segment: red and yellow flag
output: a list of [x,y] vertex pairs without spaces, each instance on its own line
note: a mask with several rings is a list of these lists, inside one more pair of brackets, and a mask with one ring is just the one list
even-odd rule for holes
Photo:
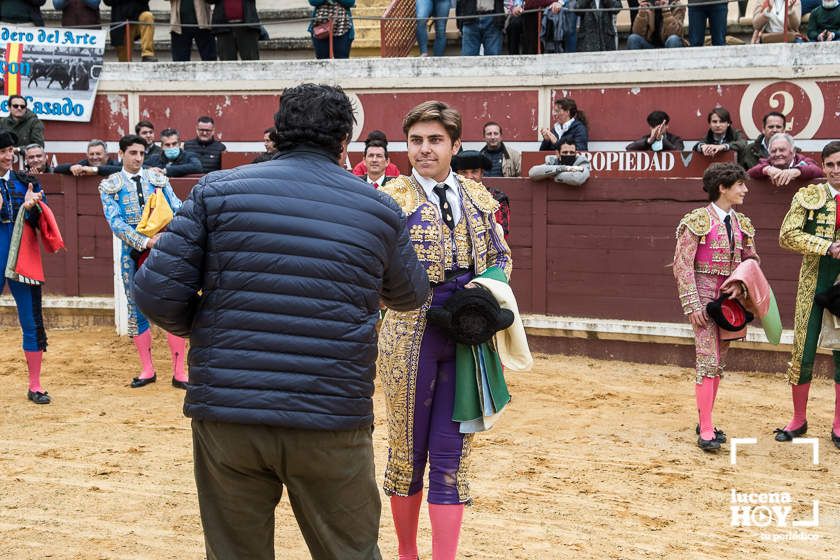
[[[23,47],[22,43],[7,43],[5,52],[6,72],[4,78],[4,93],[6,96],[13,95],[20,95],[21,91],[21,81],[20,70],[23,52]],[[10,68],[18,69],[14,74],[9,71]]]

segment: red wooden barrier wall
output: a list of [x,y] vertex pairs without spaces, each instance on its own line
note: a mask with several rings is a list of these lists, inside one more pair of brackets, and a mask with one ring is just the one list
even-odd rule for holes
[[[570,187],[550,181],[532,182],[523,178],[489,179],[485,182],[506,192],[511,199],[511,243],[514,259],[513,284],[524,312],[584,317],[661,321],[683,321],[669,264],[672,260],[675,226],[684,213],[707,203],[698,178],[670,179],[635,177],[631,178],[594,178],[582,187]],[[48,293],[71,295],[111,295],[113,290],[111,233],[103,217],[97,189],[98,179],[45,175],[42,180],[68,246],[67,252],[45,257]],[[758,229],[757,244],[763,267],[775,290],[785,326],[790,327],[800,256],[778,248],[778,229],[796,187],[777,190],[765,182],[752,181],[744,209]],[[171,181],[178,195],[184,199],[199,178],[189,177]]]

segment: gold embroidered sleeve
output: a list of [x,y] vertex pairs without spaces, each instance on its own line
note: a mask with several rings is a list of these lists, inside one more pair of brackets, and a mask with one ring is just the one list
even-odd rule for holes
[[685,315],[702,310],[695,278],[694,264],[699,238],[688,228],[683,228],[677,239],[674,257],[673,271],[677,284],[680,301]]
[[779,242],[781,247],[806,255],[826,255],[831,242],[827,240],[805,232],[804,227],[811,211],[800,204],[797,193],[792,202],[791,207],[787,213],[780,227]]

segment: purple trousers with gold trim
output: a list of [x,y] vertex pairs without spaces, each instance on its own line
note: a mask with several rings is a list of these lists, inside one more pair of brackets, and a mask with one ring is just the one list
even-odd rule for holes
[[[466,466],[472,435],[459,433],[459,423],[452,420],[455,391],[455,343],[436,326],[427,323],[421,345],[416,385],[413,433],[413,472],[408,494],[413,495],[422,489],[425,468],[428,459],[429,469],[428,502],[434,504],[459,504],[468,500],[467,470]],[[441,306],[453,294],[472,279],[472,274],[466,274],[453,281],[435,287],[432,302],[433,307]]]

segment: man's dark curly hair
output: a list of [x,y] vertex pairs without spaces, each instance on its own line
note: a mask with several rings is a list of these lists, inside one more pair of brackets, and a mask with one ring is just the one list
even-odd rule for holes
[[338,159],[342,151],[342,143],[350,138],[355,121],[352,103],[340,87],[308,83],[284,90],[281,97],[279,109],[275,116],[276,144],[278,151],[283,152],[302,145],[319,148],[326,151]]
[[726,189],[730,188],[739,181],[745,181],[747,176],[743,168],[739,165],[734,163],[729,162],[727,163],[712,163],[705,171],[703,177],[703,190],[707,192],[710,201],[714,202],[721,196],[720,187]]

